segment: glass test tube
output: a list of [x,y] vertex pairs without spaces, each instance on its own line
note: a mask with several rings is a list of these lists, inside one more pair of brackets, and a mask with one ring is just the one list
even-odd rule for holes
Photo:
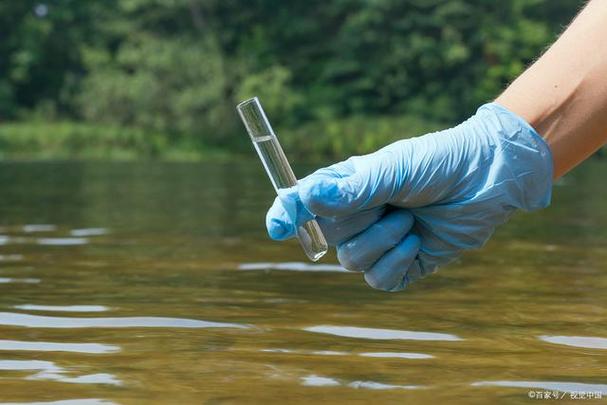
[[[290,165],[257,97],[238,103],[237,110],[248,132],[269,177],[276,191],[280,189],[294,186],[298,183]],[[317,261],[327,252],[328,246],[325,238],[316,220],[311,220],[297,228],[297,236],[304,251],[310,260]]]

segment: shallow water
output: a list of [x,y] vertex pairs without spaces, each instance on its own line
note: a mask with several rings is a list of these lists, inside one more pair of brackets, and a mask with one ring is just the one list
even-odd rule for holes
[[471,254],[401,293],[387,294],[366,288],[360,275],[342,271],[331,255],[316,266],[306,261],[297,243],[273,243],[265,237],[264,214],[273,197],[273,190],[257,162],[235,164],[26,163],[0,164],[0,402],[69,404],[206,403],[272,402],[417,403],[440,400],[446,403],[527,403],[540,395],[572,401],[584,395],[583,404],[607,401],[607,190],[604,186],[607,162],[595,161],[580,168],[556,187],[553,207],[540,213],[519,215],[499,231],[485,249]]

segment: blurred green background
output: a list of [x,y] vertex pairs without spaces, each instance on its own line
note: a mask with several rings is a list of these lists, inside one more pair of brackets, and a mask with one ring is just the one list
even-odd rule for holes
[[259,96],[290,155],[298,159],[342,158],[351,154],[368,152],[391,141],[451,125],[471,115],[479,105],[493,98],[552,42],[581,6],[582,0],[452,0],[294,0],[101,0],[0,1],[0,159],[161,159],[190,160],[250,153],[250,145],[233,106],[252,95]]

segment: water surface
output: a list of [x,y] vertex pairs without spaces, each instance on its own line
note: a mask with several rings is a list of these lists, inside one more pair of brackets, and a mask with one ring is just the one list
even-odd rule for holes
[[[595,161],[580,168],[555,188],[553,207],[536,214],[522,214],[500,229],[484,250],[472,253],[402,293],[381,293],[365,286],[360,274],[344,272],[331,255],[316,265],[307,262],[297,243],[269,242],[264,229],[265,211],[273,199],[273,190],[257,162],[235,164],[101,163],[4,163],[0,169],[0,403],[98,404],[183,403],[432,403],[528,403],[537,392],[551,392],[568,398],[582,391],[604,399],[585,399],[583,403],[607,401],[607,191],[603,186],[607,162]],[[300,175],[312,168],[298,167]]]

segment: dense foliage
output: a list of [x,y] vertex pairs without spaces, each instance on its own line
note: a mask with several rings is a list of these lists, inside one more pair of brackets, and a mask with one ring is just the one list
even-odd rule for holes
[[582,0],[512,0],[501,2],[490,0],[296,0],[292,1],[260,0],[41,0],[0,1],[0,116],[3,120],[82,121],[105,128],[111,139],[141,131],[157,134],[149,138],[156,146],[141,150],[157,151],[159,145],[184,144],[191,148],[209,145],[236,148],[246,143],[233,108],[239,100],[258,94],[276,126],[294,130],[289,141],[309,153],[340,154],[366,151],[394,139],[464,119],[480,104],[492,98],[549,44],[582,4]]

